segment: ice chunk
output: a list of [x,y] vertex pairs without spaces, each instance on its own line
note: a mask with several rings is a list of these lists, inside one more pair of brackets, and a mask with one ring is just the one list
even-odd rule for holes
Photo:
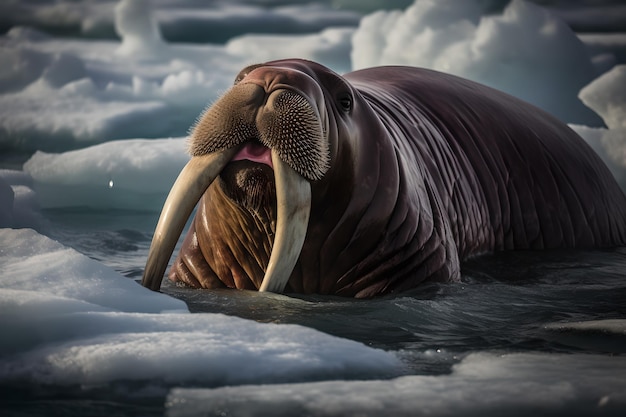
[[36,232],[30,229],[0,229],[0,271],[0,288],[18,290],[41,292],[58,296],[85,301],[105,308],[130,312],[158,312],[166,310],[187,310],[184,303],[162,294],[147,290],[134,281],[122,276],[110,268]]
[[564,22],[544,9],[522,0],[513,0],[502,14],[482,16],[482,9],[475,1],[445,0],[418,0],[404,12],[378,12],[364,17],[353,38],[352,64],[355,69],[378,65],[408,65],[425,67],[462,76],[502,90],[539,106],[567,122],[598,126],[600,122],[596,115],[584,106],[576,96],[577,92],[598,75],[585,46]]
[[608,72],[596,79],[580,91],[579,95],[584,104],[592,109],[601,116],[608,128],[614,130],[622,129],[626,131],[626,65],[618,65]]
[[166,404],[169,417],[205,414],[209,410],[229,415],[266,416],[314,415],[319,416],[368,415],[412,416],[417,415],[460,416],[506,415],[513,410],[515,415],[587,415],[598,414],[617,415],[626,405],[626,358],[585,354],[561,354],[527,353],[500,354],[480,352],[470,354],[454,367],[451,374],[423,376],[407,376],[387,381],[338,381],[285,385],[259,385],[210,389],[175,389],[170,392]]
[[277,59],[300,57],[323,63],[338,72],[347,72],[352,68],[349,59],[351,47],[351,37],[354,32],[354,28],[331,28],[315,34],[292,36],[286,42],[284,36],[274,35],[247,35],[235,38],[227,43],[226,50],[231,53],[241,56],[242,60],[246,59],[250,62],[264,62]]
[[603,320],[597,320],[577,322],[562,322],[550,323],[544,326],[545,331],[543,337],[549,340],[555,340],[562,344],[595,351],[615,353],[626,353],[626,319],[605,319]]
[[626,65],[619,65],[595,80],[581,90],[579,96],[583,102],[601,116],[608,128],[591,128],[586,126],[572,125],[571,127],[588,142],[607,164],[625,192],[626,192]]
[[219,314],[189,314],[183,302],[145,288],[99,263],[31,230],[0,229],[0,334],[0,385],[17,387],[54,385],[55,393],[64,386],[74,393],[77,386],[85,390],[105,384],[120,383],[128,392],[128,382],[138,383],[138,387],[187,384],[210,386],[271,382],[286,382],[325,379],[376,378],[398,376],[406,371],[397,355],[296,325],[263,324]]
[[108,142],[79,150],[56,154],[37,152],[24,165],[24,171],[32,176],[39,203],[43,208],[68,207],[90,207],[100,209],[112,208],[159,211],[178,174],[189,158],[186,152],[186,138],[176,139],[140,139]]
[[146,0],[123,0],[115,6],[115,30],[122,39],[122,43],[116,52],[133,59],[151,58],[162,54],[162,49],[167,47],[162,40],[159,28],[156,20],[153,15],[150,3]]
[[27,174],[21,171],[4,169],[0,169],[0,228],[20,228],[24,227],[39,228],[42,223],[42,218],[34,191],[32,190],[33,184],[32,178]]

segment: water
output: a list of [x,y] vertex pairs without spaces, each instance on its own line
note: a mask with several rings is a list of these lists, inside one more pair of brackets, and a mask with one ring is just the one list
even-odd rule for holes
[[[544,353],[618,355],[626,353],[626,337],[612,332],[555,330],[553,324],[585,321],[619,319],[626,317],[626,247],[608,250],[533,252],[511,252],[478,258],[466,263],[461,283],[427,284],[408,293],[369,300],[358,300],[316,295],[281,295],[229,290],[195,290],[164,283],[162,291],[185,301],[192,312],[223,313],[261,322],[294,323],[397,353],[407,365],[411,375],[449,375],[453,366],[474,352],[539,352]],[[126,211],[102,212],[74,209],[44,212],[47,222],[45,232],[59,241],[112,267],[130,279],[140,280],[157,214]],[[163,406],[117,399],[109,393],[95,393],[95,397],[65,399],[59,405],[66,415],[90,409],[113,410],[120,415],[161,415]],[[31,400],[29,408],[34,416],[43,403]]]

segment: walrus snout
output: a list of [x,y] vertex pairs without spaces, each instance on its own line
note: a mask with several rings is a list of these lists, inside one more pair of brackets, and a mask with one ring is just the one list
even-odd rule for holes
[[305,178],[311,181],[321,179],[330,167],[330,157],[329,144],[324,131],[322,118],[317,109],[302,95],[288,89],[280,89],[269,95],[266,106],[259,110],[257,117],[257,124],[261,143],[276,151],[281,159],[293,169]]

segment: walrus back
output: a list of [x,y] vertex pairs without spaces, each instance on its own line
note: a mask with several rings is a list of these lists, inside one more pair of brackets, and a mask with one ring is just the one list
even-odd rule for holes
[[[353,72],[345,76],[388,124],[402,118],[401,125],[414,127],[405,137],[413,149],[416,163],[423,164],[427,178],[439,192],[440,203],[447,211],[461,259],[480,252],[507,249],[584,248],[626,245],[626,197],[608,169],[587,143],[566,125],[545,111],[502,92],[468,80],[430,70],[406,67],[379,67]],[[454,171],[441,173],[442,165]],[[435,161],[449,161],[441,165]]]

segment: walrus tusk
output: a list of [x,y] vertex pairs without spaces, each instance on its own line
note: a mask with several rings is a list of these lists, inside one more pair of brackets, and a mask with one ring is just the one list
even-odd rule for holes
[[185,165],[171,189],[164,205],[153,236],[142,280],[142,285],[154,291],[159,291],[167,265],[187,220],[204,192],[219,174],[227,163],[231,160],[237,151],[238,146],[218,152],[194,157]]
[[300,254],[306,235],[311,207],[311,190],[310,183],[295,171],[280,158],[277,151],[272,150],[271,154],[275,177],[277,206],[277,216],[276,233],[267,269],[260,287],[258,291],[283,292]]
[[[159,290],[167,265],[186,222],[204,192],[238,151],[238,146],[219,152],[193,157],[183,169],[172,187],[164,205],[153,236],[142,280],[142,285],[155,291]],[[259,291],[282,292],[299,257],[307,231],[311,205],[311,190],[309,182],[278,157],[278,151],[271,152],[275,175],[277,206],[277,216],[276,233],[268,266]]]

